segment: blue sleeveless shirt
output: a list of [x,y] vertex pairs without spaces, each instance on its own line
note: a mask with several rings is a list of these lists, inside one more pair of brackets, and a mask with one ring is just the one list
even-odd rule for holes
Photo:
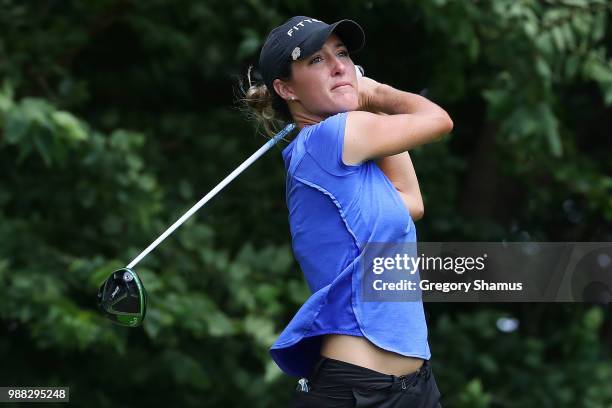
[[412,219],[394,186],[372,159],[357,165],[346,165],[342,160],[342,154],[347,113],[343,112],[330,117],[316,125],[304,127],[296,137],[282,152],[286,171],[286,194],[293,251],[312,293],[268,351],[276,363],[289,376],[307,377],[320,355],[321,335],[334,333],[365,337],[379,347],[402,355],[430,359],[431,355],[427,339],[427,330],[422,301],[380,302],[361,301],[361,255],[365,245],[370,242],[400,243],[416,242],[416,230]]

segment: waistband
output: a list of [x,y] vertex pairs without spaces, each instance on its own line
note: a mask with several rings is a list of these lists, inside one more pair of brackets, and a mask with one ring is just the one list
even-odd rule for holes
[[373,370],[346,362],[325,357],[321,357],[316,364],[310,377],[310,381],[313,386],[322,389],[336,389],[342,386],[358,387],[366,389],[377,390],[402,390],[414,385],[422,378],[426,380],[430,377],[431,369],[429,360],[424,360],[423,365],[416,371],[409,374],[398,376],[381,373]]

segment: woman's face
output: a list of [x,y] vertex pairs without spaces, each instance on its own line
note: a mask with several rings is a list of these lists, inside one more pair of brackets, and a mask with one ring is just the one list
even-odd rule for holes
[[290,81],[282,82],[280,95],[287,100],[296,99],[290,103],[293,113],[316,117],[322,119],[340,112],[351,111],[358,109],[358,92],[355,68],[346,48],[340,39],[333,33],[327,40],[321,49],[313,54],[291,63],[292,74]]

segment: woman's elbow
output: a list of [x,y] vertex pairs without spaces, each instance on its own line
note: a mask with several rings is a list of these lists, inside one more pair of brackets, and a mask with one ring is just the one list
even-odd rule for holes
[[429,133],[427,142],[437,142],[442,140],[444,136],[451,132],[454,125],[452,120],[448,114],[444,110],[440,110],[435,113],[431,113],[427,118],[428,129],[428,133]]
[[454,126],[453,122],[449,115],[445,112],[444,111],[444,115],[442,115],[439,119],[439,124],[440,128],[437,140],[441,140],[445,135],[450,133],[452,130]]
[[450,116],[447,113],[445,123],[447,128],[446,133],[450,133],[452,130],[454,126],[454,124]]

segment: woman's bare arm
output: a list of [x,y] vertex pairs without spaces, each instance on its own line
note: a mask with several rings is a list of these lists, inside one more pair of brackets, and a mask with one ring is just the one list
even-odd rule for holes
[[384,157],[376,160],[376,163],[395,187],[414,221],[420,220],[424,214],[424,206],[417,177],[410,157],[408,152],[404,152],[396,155]]
[[360,110],[376,113],[383,113],[391,115],[402,114],[422,114],[450,118],[446,112],[440,106],[420,95],[400,90],[385,84],[380,83],[368,77],[360,77],[358,84]]
[[[417,176],[408,151],[394,155],[383,157],[375,160],[375,162],[395,187],[414,221],[420,220],[424,214],[424,205]],[[378,113],[382,115],[387,113]]]
[[[353,111],[348,113],[345,134],[345,141],[343,151],[343,159],[346,164],[357,164],[370,159],[376,159],[401,153],[420,145],[435,141],[451,131],[453,126],[452,120],[444,110],[434,103],[419,95],[398,90],[387,85],[381,84],[369,78],[361,77],[359,81],[360,108],[369,111]],[[380,115],[370,112],[384,112],[390,115]]]
[[[368,78],[363,78],[360,82],[360,108],[380,115],[413,114],[431,115],[435,117],[449,116],[439,106],[418,95],[405,92],[380,84]],[[380,157],[375,160],[377,164],[395,187],[414,221],[421,219],[424,213],[424,206],[417,177],[409,153],[405,151],[397,154]]]

